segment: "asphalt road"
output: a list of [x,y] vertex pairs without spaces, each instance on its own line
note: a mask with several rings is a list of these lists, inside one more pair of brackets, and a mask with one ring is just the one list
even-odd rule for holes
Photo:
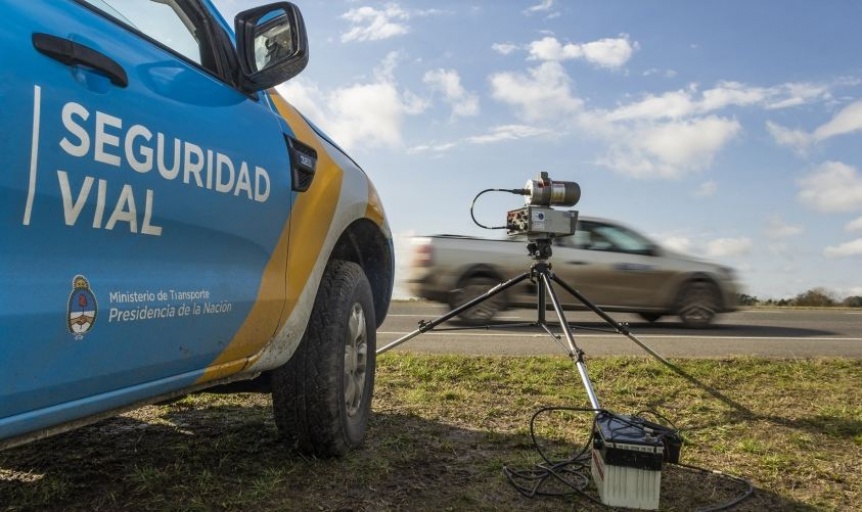
[[[627,323],[629,331],[638,339],[663,357],[722,357],[743,355],[779,358],[844,357],[862,358],[862,311],[847,309],[806,310],[800,309],[754,309],[722,315],[710,329],[686,329],[674,318],[664,318],[653,324],[645,322],[633,314],[608,313],[618,323]],[[455,321],[447,322],[398,345],[390,350],[435,353],[522,355],[567,354],[568,350],[565,338],[557,340],[537,326],[520,324],[535,324],[538,316],[535,309],[520,309],[505,312],[495,319],[493,328],[466,329]],[[572,324],[575,342],[588,356],[621,355],[646,355],[645,351],[628,337],[612,331],[601,319],[591,312],[566,312],[567,320]],[[442,305],[419,302],[394,302],[384,323],[378,331],[377,347],[381,348],[418,329],[420,320],[433,321],[447,312]],[[553,332],[561,334],[555,312],[549,311],[546,316],[548,327]]]

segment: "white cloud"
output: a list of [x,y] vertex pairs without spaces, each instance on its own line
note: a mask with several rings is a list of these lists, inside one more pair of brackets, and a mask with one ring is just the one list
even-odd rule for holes
[[[829,87],[807,83],[787,83],[769,87],[757,87],[731,81],[720,82],[711,88],[702,91],[696,83],[674,91],[646,95],[610,110],[584,108],[584,100],[574,94],[569,77],[562,66],[562,61],[569,59],[586,59],[586,45],[560,43],[556,38],[548,36],[529,44],[529,60],[542,60],[541,64],[524,73],[506,72],[490,76],[493,98],[515,108],[520,118],[532,124],[559,122],[558,129],[577,126],[587,135],[601,141],[606,149],[594,162],[619,173],[639,178],[658,178],[671,179],[700,171],[710,166],[717,155],[742,133],[742,125],[736,118],[723,113],[730,108],[747,108],[772,109],[830,98]],[[767,128],[782,145],[804,146],[809,136],[803,132],[796,132],[769,122]],[[616,42],[633,50],[637,48],[625,35]],[[605,60],[608,65],[619,65],[631,55],[627,50],[619,61]],[[699,191],[700,196],[712,193],[708,186]],[[848,127],[846,120],[841,126]]]
[[427,103],[409,91],[400,91],[394,77],[394,70],[397,60],[397,53],[393,52],[386,57],[375,71],[373,81],[341,87],[328,92],[321,90],[317,85],[306,80],[296,79],[277,87],[284,97],[307,115],[313,121],[318,124],[340,145],[348,150],[360,144],[364,147],[386,146],[397,147],[401,145],[402,126],[405,116],[419,114],[427,108]]
[[829,87],[823,84],[815,84],[804,82],[792,82],[767,89],[768,94],[766,108],[775,110],[797,106],[810,103],[816,101],[831,100],[831,95]]
[[639,47],[637,42],[631,43],[628,34],[621,34],[619,38],[608,38],[581,44],[563,44],[553,37],[548,37],[529,43],[529,59],[545,61],[584,60],[599,67],[614,69],[622,67]]
[[589,62],[605,68],[620,68],[629,60],[635,51],[639,49],[638,42],[630,43],[627,34],[622,34],[620,38],[608,38],[587,43],[583,45],[584,58]]
[[660,75],[666,78],[673,78],[677,76],[677,72],[671,69],[661,70],[657,68],[650,68],[642,73],[643,76],[649,76]]
[[825,257],[832,258],[851,257],[856,256],[862,256],[862,238],[851,241],[835,246],[829,246],[824,249],[823,254]]
[[409,148],[407,152],[411,154],[428,153],[428,152],[439,153],[443,153],[458,146],[458,142],[446,142],[442,143],[438,143],[422,144]]
[[530,14],[540,12],[549,12],[553,6],[556,0],[542,0],[537,4],[532,6],[524,10],[524,14]]
[[[803,95],[798,91],[802,89],[809,90],[798,84],[784,84],[768,88],[749,86],[738,82],[724,81],[711,88],[699,93],[697,84],[692,84],[688,88],[663,93],[658,95],[647,94],[637,101],[621,106],[607,114],[611,120],[661,119],[675,119],[689,116],[709,114],[730,107],[760,106],[764,108],[775,108],[776,103],[785,103],[790,99],[807,102],[825,97],[824,87],[815,88],[820,94]],[[816,86],[809,86],[813,91]]]
[[607,113],[607,118],[612,121],[636,120],[645,119],[649,120],[664,119],[678,119],[694,114],[696,109],[690,92],[681,90],[664,93],[660,95],[648,95],[638,102],[623,106]]
[[[716,155],[742,131],[741,124],[735,119],[716,115],[715,111],[734,105],[749,105],[762,96],[728,81],[698,96],[697,85],[693,84],[687,88],[656,95],[648,95],[638,100],[610,111],[600,110],[586,112],[577,119],[585,132],[605,140],[608,146],[607,152],[596,160],[598,164],[620,173],[640,178],[673,178],[699,171],[711,165]],[[704,196],[711,191],[707,185],[697,193]]]
[[779,239],[786,238],[798,235],[804,232],[804,228],[800,225],[793,225],[785,223],[779,216],[773,216],[768,219],[766,228],[765,229],[765,234],[768,238],[775,239]]
[[[792,259],[795,255],[794,253],[785,241],[777,241],[767,244],[767,249],[771,256],[786,259]],[[793,267],[788,264],[782,269],[785,271],[792,271]]]
[[520,46],[510,43],[493,43],[492,46],[492,50],[503,55],[508,55],[518,50]]
[[400,53],[396,51],[391,51],[382,59],[380,63],[373,71],[374,76],[381,81],[394,81],[394,73],[397,66],[402,57]]
[[299,76],[291,80],[276,87],[278,92],[297,109],[314,122],[324,127],[328,126],[328,115],[326,111],[326,93],[315,83],[303,76]]
[[689,121],[669,123],[653,127],[643,133],[642,147],[648,153],[653,155],[663,162],[676,166],[691,166],[697,161],[703,161],[705,165],[723,145],[739,131],[740,126],[737,121],[712,116]]
[[598,163],[618,172],[636,177],[647,178],[655,177],[674,178],[704,169],[709,166],[717,153],[740,132],[741,126],[737,121],[713,116],[702,118],[642,126],[628,127],[625,137],[608,140],[611,144],[608,154],[598,159]]
[[485,144],[489,143],[548,135],[552,133],[550,130],[524,125],[500,125],[492,128],[490,132],[483,135],[473,136],[466,139],[467,142],[475,144]]
[[452,116],[474,116],[479,113],[479,98],[477,94],[466,91],[461,84],[459,74],[454,70],[437,69],[425,73],[423,81],[434,89],[443,93],[445,99],[452,107]]
[[522,118],[531,121],[565,118],[578,111],[584,102],[572,95],[569,85],[571,81],[559,62],[545,62],[536,67],[528,70],[528,75],[506,72],[491,75],[492,96],[497,100],[515,107]]
[[388,3],[381,9],[365,6],[349,10],[341,16],[352,25],[350,29],[340,37],[342,42],[382,40],[401,35],[406,34],[409,29],[405,22],[410,18],[409,13],[403,9],[396,3]]
[[708,181],[701,184],[696,191],[695,195],[699,197],[707,197],[712,196],[716,193],[717,189],[717,184],[713,181]]
[[415,153],[429,152],[442,153],[466,143],[475,145],[488,144],[527,138],[545,136],[554,134],[551,130],[525,125],[519,125],[502,125],[493,127],[489,132],[484,134],[471,136],[457,142],[447,142],[431,144],[425,144],[412,147],[408,152]]
[[752,87],[738,82],[727,81],[719,83],[716,87],[703,91],[702,99],[698,107],[701,112],[709,112],[722,109],[731,106],[745,106],[758,104],[763,102],[770,97],[780,93],[761,87]]
[[862,209],[862,178],[855,168],[841,162],[829,161],[821,164],[815,171],[797,181],[800,191],[798,197],[801,202],[813,209],[824,213],[847,212]]
[[400,132],[401,118],[407,109],[402,101],[394,84],[381,82],[369,84],[360,84],[339,89],[329,97],[329,106],[338,122],[330,130],[333,137],[348,147],[352,147],[359,140],[376,141],[384,145],[395,146],[400,143]]
[[556,38],[548,36],[540,40],[531,42],[528,46],[529,56],[530,60],[558,61],[583,58],[583,50],[580,45],[572,44],[562,45]]
[[818,127],[811,133],[801,130],[795,130],[781,126],[772,122],[767,122],[767,129],[779,145],[787,146],[802,154],[812,143],[821,142],[836,136],[862,131],[862,99],[844,107],[831,119]]
[[844,229],[847,231],[851,231],[862,230],[862,217],[860,217],[846,224]]
[[862,131],[862,99],[845,107],[840,111],[828,122],[820,126],[814,131],[813,136],[815,140],[820,141],[839,135],[850,133],[858,131]]
[[692,254],[692,243],[689,238],[682,236],[668,236],[660,240],[661,245],[673,251],[685,254]]
[[767,121],[766,124],[767,131],[771,134],[773,138],[778,145],[789,147],[800,153],[804,153],[806,149],[812,141],[812,136],[805,132],[800,130],[795,130],[781,126],[771,121]]
[[[712,165],[714,158],[742,133],[742,125],[728,109],[748,109],[773,110],[831,99],[830,85],[805,82],[791,82],[765,87],[730,81],[722,81],[705,90],[695,83],[673,91],[646,94],[608,110],[585,108],[586,102],[574,92],[572,82],[561,63],[568,60],[583,60],[602,67],[617,68],[624,66],[639,48],[626,33],[618,37],[585,43],[566,43],[549,34],[520,48],[528,50],[528,61],[541,61],[540,65],[521,73],[504,72],[491,75],[492,97],[514,108],[519,118],[529,123],[557,123],[558,132],[577,126],[585,134],[601,142],[606,149],[593,161],[616,172],[639,178],[658,178],[671,179],[700,171]],[[811,135],[770,122],[765,126],[779,144],[803,148],[810,142]],[[862,125],[856,110],[847,108],[843,116],[837,116],[831,132],[854,130]],[[514,44],[495,46],[495,52],[508,53],[518,49]],[[714,193],[709,184],[695,193],[702,196]],[[652,69],[644,74],[655,74],[658,69]]]
[[748,237],[732,238],[721,238],[712,240],[705,243],[694,241],[685,234],[667,233],[663,235],[656,235],[656,239],[660,241],[660,245],[672,251],[685,254],[690,254],[712,258],[724,258],[744,255],[750,253],[753,243]]
[[743,255],[749,253],[752,246],[752,242],[749,238],[743,237],[741,238],[723,238],[710,241],[707,245],[707,256],[715,258]]

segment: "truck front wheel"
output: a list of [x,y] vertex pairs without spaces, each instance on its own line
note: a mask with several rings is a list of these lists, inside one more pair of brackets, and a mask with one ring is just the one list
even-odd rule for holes
[[[471,276],[462,281],[459,288],[451,293],[449,303],[450,309],[454,309],[487,292],[502,281],[493,278],[481,276]],[[463,311],[458,315],[462,322],[471,325],[481,325],[490,321],[497,313],[505,308],[507,304],[504,292],[495,295]]]
[[273,409],[275,420],[281,436],[299,452],[323,457],[340,456],[359,446],[364,438],[371,409],[375,369],[376,331],[375,316],[371,287],[363,271],[357,264],[343,261],[332,261],[325,270],[304,337],[292,358],[284,365],[272,372]]

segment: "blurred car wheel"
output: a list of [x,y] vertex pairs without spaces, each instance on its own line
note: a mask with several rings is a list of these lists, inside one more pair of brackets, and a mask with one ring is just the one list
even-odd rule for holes
[[684,325],[691,328],[702,328],[708,326],[714,319],[719,309],[718,289],[711,283],[703,281],[697,281],[688,284],[683,290],[680,295],[679,302],[678,313]]
[[[453,291],[450,297],[449,305],[452,310],[485,293],[502,282],[493,278],[481,276],[473,276],[465,279],[459,289]],[[462,312],[458,316],[465,323],[475,325],[488,322],[500,311],[505,308],[507,303],[503,293],[499,293]]]

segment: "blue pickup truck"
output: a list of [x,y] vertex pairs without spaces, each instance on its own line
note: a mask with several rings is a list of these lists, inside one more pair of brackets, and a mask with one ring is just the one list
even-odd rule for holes
[[273,89],[301,72],[309,59],[307,38],[300,10],[289,2],[277,2],[238,13],[231,27],[209,0],[0,0],[0,110],[2,114],[0,197],[0,448],[12,447],[128,410],[217,386],[222,390],[254,389],[272,392],[275,421],[286,441],[300,451],[326,456],[340,455],[360,444],[365,436],[374,384],[375,331],[387,315],[393,283],[393,242],[383,208],[373,184],[355,161]]

